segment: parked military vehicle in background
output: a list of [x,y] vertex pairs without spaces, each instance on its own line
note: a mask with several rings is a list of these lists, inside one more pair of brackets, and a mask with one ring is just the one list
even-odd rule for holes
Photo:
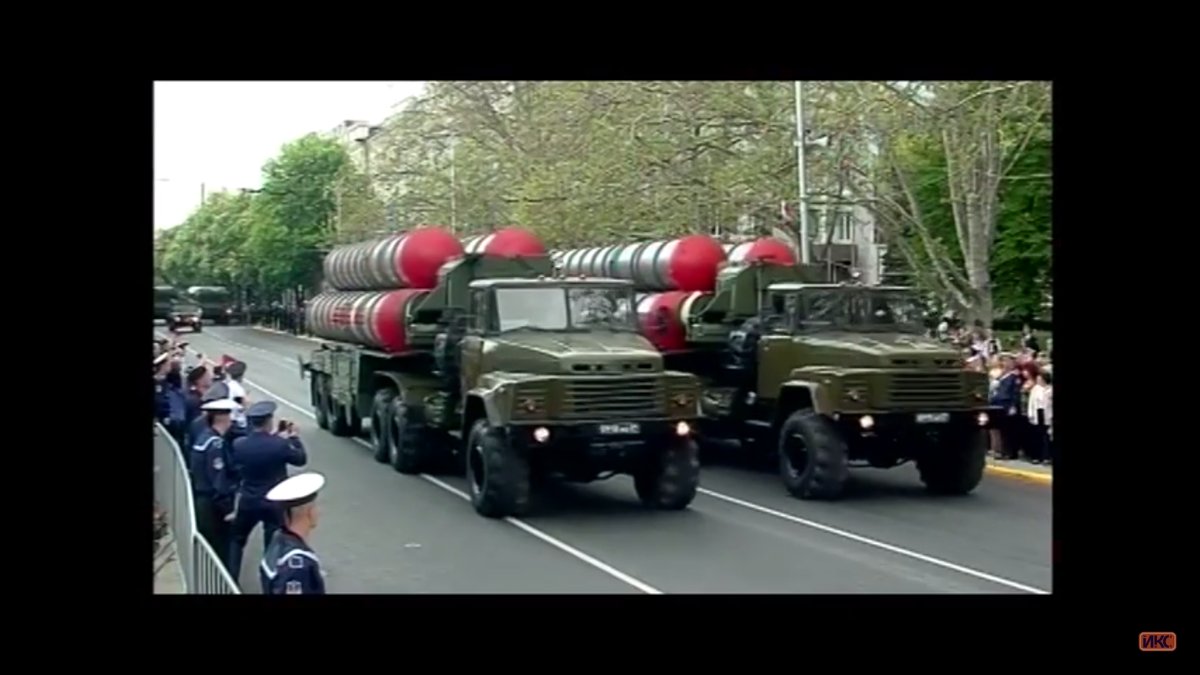
[[[671,260],[683,245],[660,242],[555,252],[556,259],[569,270],[610,271],[639,282],[642,289],[659,291],[640,296],[638,307],[641,330],[662,352],[667,368],[696,374],[704,381],[702,437],[737,441],[745,452],[757,452],[777,462],[783,482],[790,494],[803,499],[832,499],[842,494],[851,466],[894,467],[913,459],[928,490],[959,495],[973,490],[982,479],[986,458],[986,429],[991,422],[986,375],[964,371],[960,354],[923,335],[923,309],[910,289],[826,283],[824,265],[797,265],[789,249],[773,239],[725,247],[731,264],[706,254]],[[665,282],[688,266],[689,284]],[[689,246],[694,251],[712,250],[692,237]]]
[[219,286],[190,286],[186,292],[188,298],[202,309],[204,315],[208,321],[220,325],[227,325],[234,322],[237,317],[237,302],[233,295],[227,288]]
[[175,287],[167,285],[156,285],[154,288],[154,310],[153,319],[165,321],[169,319],[173,302],[180,296],[180,292]]
[[[618,279],[559,276],[537,239],[514,227],[469,243],[473,252],[464,254],[462,244],[449,245],[438,229],[424,228],[330,253],[326,278],[344,289],[315,296],[307,305],[306,323],[312,333],[328,339],[300,367],[311,376],[311,396],[319,427],[341,436],[357,434],[367,418],[375,459],[410,475],[446,465],[464,465],[475,511],[487,517],[518,515],[528,510],[534,485],[546,477],[585,482],[630,473],[641,501],[654,508],[683,509],[694,499],[699,483],[698,449],[692,435],[699,408],[699,380],[693,375],[665,370],[663,356],[638,332],[632,283]],[[423,279],[433,280],[432,289],[396,287]]]

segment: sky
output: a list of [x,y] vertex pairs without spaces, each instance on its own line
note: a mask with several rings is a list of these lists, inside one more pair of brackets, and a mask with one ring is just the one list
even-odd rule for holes
[[200,203],[202,187],[209,192],[223,189],[260,188],[262,167],[285,144],[308,133],[329,131],[347,119],[379,123],[392,112],[393,107],[423,90],[425,82],[348,82],[156,82],[154,90],[154,227],[159,230],[180,224]]

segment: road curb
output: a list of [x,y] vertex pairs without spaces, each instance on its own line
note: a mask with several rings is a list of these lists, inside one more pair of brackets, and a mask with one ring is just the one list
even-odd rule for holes
[[993,475],[1001,476],[1034,482],[1045,485],[1052,485],[1052,474],[1038,472],[1020,469],[989,463],[986,468],[986,472]]
[[288,332],[260,326],[254,325],[256,326],[249,326],[251,329],[267,333],[270,333],[307,341],[315,343],[323,342],[316,338],[303,335],[296,335]]

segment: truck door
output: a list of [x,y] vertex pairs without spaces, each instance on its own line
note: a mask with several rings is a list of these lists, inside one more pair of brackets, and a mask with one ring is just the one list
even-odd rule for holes
[[461,385],[464,392],[473,387],[478,380],[482,369],[482,360],[483,336],[486,329],[490,314],[490,304],[488,300],[488,293],[486,289],[473,289],[470,296],[468,323],[467,333],[462,342],[461,353]]

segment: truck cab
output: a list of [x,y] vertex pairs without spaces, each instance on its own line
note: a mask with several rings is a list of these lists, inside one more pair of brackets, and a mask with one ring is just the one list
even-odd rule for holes
[[621,280],[544,278],[533,279],[487,279],[470,284],[469,325],[461,341],[461,430],[467,477],[478,509],[504,512],[524,498],[509,486],[527,480],[503,475],[550,476],[568,481],[587,482],[621,473],[633,475],[638,495],[649,505],[661,508],[684,508],[694,496],[698,483],[698,455],[691,433],[698,409],[698,381],[691,375],[664,371],[661,354],[637,331],[632,284]]
[[202,332],[203,326],[203,311],[199,305],[186,297],[181,295],[171,302],[166,322],[169,331],[176,331],[182,328],[187,328],[194,332]]
[[218,286],[192,286],[187,289],[187,295],[195,303],[200,306],[205,316],[211,321],[220,325],[226,325],[232,323],[236,316],[236,303],[233,295],[227,288]]
[[730,335],[727,370],[731,373],[719,395],[706,397],[706,412],[714,417],[745,420],[751,428],[766,433],[770,449],[778,452],[784,483],[795,496],[833,498],[840,493],[851,464],[888,468],[914,459],[928,488],[936,492],[961,493],[972,491],[982,477],[986,453],[985,434],[993,413],[987,406],[987,376],[966,371],[959,354],[923,334],[924,308],[915,292],[906,287],[789,282],[766,285],[759,314]]

